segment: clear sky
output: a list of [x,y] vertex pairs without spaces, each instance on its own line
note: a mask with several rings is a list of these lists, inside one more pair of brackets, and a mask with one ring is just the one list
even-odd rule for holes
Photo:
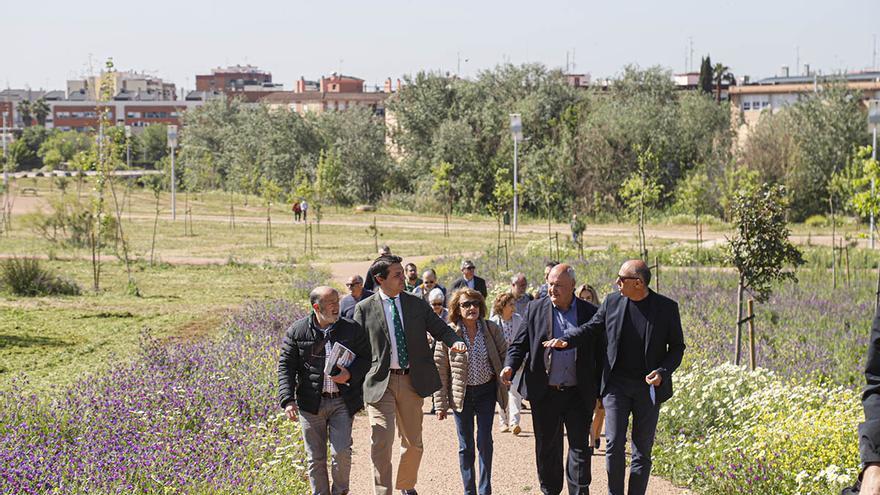
[[695,71],[699,68],[700,56],[709,53],[713,61],[726,63],[737,76],[750,75],[752,79],[775,75],[783,64],[794,67],[798,59],[825,73],[871,67],[875,33],[880,39],[880,23],[870,23],[880,17],[880,0],[732,0],[504,1],[372,1],[186,0],[120,1],[0,0],[0,29],[4,47],[0,53],[0,86],[63,89],[67,80],[101,68],[106,57],[113,57],[118,69],[143,70],[176,83],[179,87],[194,89],[194,77],[218,66],[250,63],[273,73],[273,79],[291,89],[300,75],[311,79],[337,71],[364,78],[370,85],[425,69],[455,72],[460,59],[462,75],[469,76],[502,62],[540,62],[552,67],[565,67],[567,52],[574,55],[575,71],[591,73],[594,78],[616,75],[625,64],[660,65],[681,73],[685,69],[692,39]]

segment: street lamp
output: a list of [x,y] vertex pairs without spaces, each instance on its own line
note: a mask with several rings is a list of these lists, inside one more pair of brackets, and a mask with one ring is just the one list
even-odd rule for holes
[[171,208],[172,214],[172,220],[176,220],[176,191],[175,168],[175,153],[178,143],[178,125],[167,125],[167,145],[170,149],[171,159],[171,200],[172,204]]
[[517,233],[518,217],[518,142],[523,140],[521,114],[510,114],[510,126],[514,144],[514,151],[513,186],[513,231]]
[[[880,100],[873,100],[870,105],[868,116],[868,121],[869,125],[872,129],[872,160],[876,160],[877,154],[877,128],[880,123]],[[875,237],[874,232],[875,221],[874,214],[874,207],[873,202],[875,191],[875,180],[872,175],[871,184],[871,195],[870,228],[870,248],[874,250],[874,241]]]

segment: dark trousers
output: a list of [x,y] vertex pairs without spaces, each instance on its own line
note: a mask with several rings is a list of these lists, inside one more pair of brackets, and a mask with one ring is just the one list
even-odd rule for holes
[[569,495],[588,495],[591,477],[588,441],[589,427],[595,400],[585,401],[576,387],[562,391],[549,389],[546,395],[539,400],[530,401],[535,433],[535,448],[537,469],[542,493],[546,495],[559,495],[563,488],[563,469],[562,465],[563,443],[563,426],[568,438],[569,451],[565,469],[565,476]]
[[606,411],[606,466],[609,490],[608,495],[624,495],[624,482],[626,466],[625,451],[626,436],[630,415],[632,415],[632,458],[631,462],[628,495],[645,495],[652,466],[651,453],[654,442],[660,406],[651,402],[648,385],[644,383],[640,384],[621,385],[610,382],[602,401]]
[[[493,445],[492,430],[494,417],[497,383],[493,380],[485,384],[467,387],[462,411],[454,413],[459,443],[459,454],[460,468],[465,495],[492,495],[491,478],[493,451]],[[476,450],[479,452],[479,492],[477,491],[475,465]],[[476,433],[476,446],[474,439],[474,421],[475,417],[477,426]]]

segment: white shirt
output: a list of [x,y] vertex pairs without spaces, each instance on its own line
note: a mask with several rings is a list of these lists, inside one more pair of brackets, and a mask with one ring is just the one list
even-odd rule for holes
[[[389,302],[390,298],[379,287],[378,292],[384,310],[387,326],[389,333],[391,349],[390,369],[401,369],[398,359],[397,343],[396,341],[394,321],[394,314]],[[400,301],[400,294],[394,300],[394,304],[396,304],[401,321],[401,327],[403,328],[403,313]]]
[[466,277],[465,280],[467,287],[471,289],[475,289],[475,278],[467,279]]

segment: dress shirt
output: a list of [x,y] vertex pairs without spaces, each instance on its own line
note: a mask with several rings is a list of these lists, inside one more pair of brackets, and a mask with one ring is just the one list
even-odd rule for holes
[[[384,312],[389,333],[389,339],[391,348],[390,369],[401,369],[398,359],[398,354],[394,322],[394,313],[388,301],[392,299],[384,293],[381,289],[378,289]],[[401,319],[401,325],[403,329],[404,316],[400,300],[400,294],[393,299]]]
[[[551,385],[570,386],[577,386],[576,367],[576,349],[553,349],[551,365],[548,378]],[[576,301],[572,301],[571,305],[567,310],[563,310],[552,304],[552,330],[554,338],[560,338],[564,336],[568,330],[572,331],[578,327],[577,322],[577,316]]]

